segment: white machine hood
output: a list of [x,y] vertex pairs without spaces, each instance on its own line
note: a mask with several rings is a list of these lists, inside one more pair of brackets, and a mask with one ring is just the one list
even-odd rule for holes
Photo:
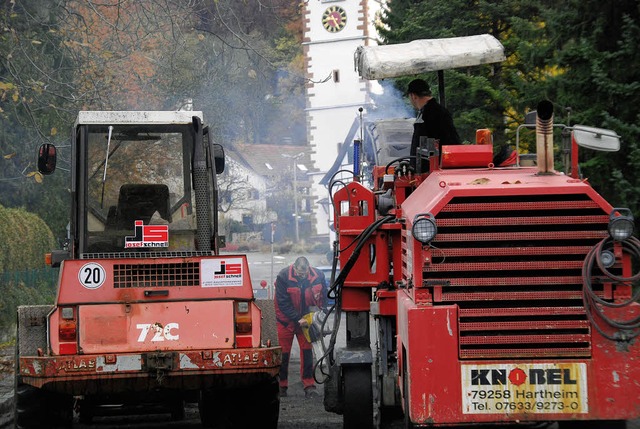
[[373,46],[360,46],[355,53],[355,61],[356,69],[362,78],[372,80],[419,74],[424,72],[437,71],[505,61],[504,47],[496,38],[488,34],[483,35],[438,39],[417,40],[402,44]]

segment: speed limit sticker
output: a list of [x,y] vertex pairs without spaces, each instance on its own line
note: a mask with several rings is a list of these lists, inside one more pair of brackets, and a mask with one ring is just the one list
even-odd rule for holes
[[78,278],[83,287],[90,289],[96,289],[100,287],[104,282],[106,278],[106,272],[104,268],[99,264],[95,263],[87,263],[81,267],[78,274]]

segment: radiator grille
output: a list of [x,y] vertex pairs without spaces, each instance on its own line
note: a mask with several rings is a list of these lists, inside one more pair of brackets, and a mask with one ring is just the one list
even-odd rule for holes
[[[570,195],[550,195],[479,197],[455,197],[436,216],[438,234],[431,253],[432,264],[424,267],[423,285],[433,288],[435,300],[444,303],[456,303],[459,307],[459,355],[461,359],[484,359],[548,357],[591,357],[591,331],[582,302],[582,263],[588,251],[606,235],[608,215],[585,194]],[[602,288],[595,287],[596,292],[602,295]]]
[[197,286],[200,284],[200,266],[199,262],[185,262],[183,263],[147,264],[115,264],[113,268],[114,284],[114,288],[151,287]]

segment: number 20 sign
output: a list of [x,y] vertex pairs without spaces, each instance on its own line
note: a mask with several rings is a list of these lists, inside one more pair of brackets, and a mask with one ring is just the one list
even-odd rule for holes
[[78,273],[78,278],[83,287],[90,289],[96,289],[100,287],[104,282],[106,278],[106,272],[104,268],[99,264],[95,263],[87,263],[81,267]]

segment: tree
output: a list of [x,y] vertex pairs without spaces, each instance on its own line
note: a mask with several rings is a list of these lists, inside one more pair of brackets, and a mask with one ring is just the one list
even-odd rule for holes
[[222,213],[227,213],[233,210],[248,210],[252,208],[250,201],[250,196],[254,189],[242,173],[242,169],[239,164],[232,160],[227,160],[224,173],[220,175],[218,180],[219,198],[219,211]]
[[[513,35],[513,26],[510,18],[524,13],[532,22],[536,21],[536,14],[533,7],[523,6],[522,2],[514,1],[495,2],[454,0],[450,1],[412,2],[414,1],[392,1],[382,20],[385,26],[379,30],[385,43],[404,43],[412,40],[421,39],[456,37],[490,33],[505,44],[505,53],[509,60],[503,64],[480,66],[462,70],[445,70],[447,107],[452,113],[460,135],[465,140],[474,141],[476,128],[491,128],[496,140],[499,144],[506,140],[505,131],[508,125],[503,118],[511,113],[510,104],[512,97],[506,84],[510,76],[523,71],[515,51],[516,45],[505,43]],[[430,82],[435,94],[437,94],[437,83],[435,73],[421,77]],[[412,76],[397,80],[398,87],[403,91]]]
[[23,209],[14,209],[6,208],[0,205],[0,263],[0,283],[2,290],[0,297],[0,331],[7,333],[14,331],[16,309],[18,305],[51,303],[55,297],[56,270],[44,265],[44,253],[53,250],[55,244],[52,232],[40,217]]
[[[535,2],[474,0],[440,0],[425,2],[393,0],[384,16],[381,32],[385,43],[399,43],[419,39],[490,33],[504,44],[507,61],[498,66],[446,72],[448,105],[464,139],[476,128],[485,127],[491,128],[497,141],[514,142],[513,126],[522,122],[522,114],[536,107],[539,101],[546,99],[554,103],[556,122],[575,123],[613,129],[622,136],[623,148],[618,154],[600,153],[582,153],[582,170],[597,190],[614,205],[628,206],[640,218],[640,151],[637,143],[639,135],[637,101],[640,97],[640,73],[637,41],[640,35],[640,12],[636,1],[599,2],[595,0],[573,0],[561,3],[540,0]],[[399,87],[406,86],[406,81],[398,80]]]
[[0,22],[4,29],[0,36],[0,163],[1,202],[11,207],[23,206],[31,210],[39,210],[41,200],[51,197],[52,206],[41,211],[47,222],[55,225],[56,235],[62,235],[68,210],[65,198],[68,178],[44,177],[45,189],[34,181],[34,157],[39,143],[52,142],[61,146],[59,167],[68,169],[69,155],[64,149],[69,137],[63,130],[69,130],[78,110],[130,109],[171,110],[182,107],[189,98],[197,110],[203,110],[214,140],[227,145],[237,141],[253,143],[277,142],[284,136],[290,136],[296,141],[305,141],[304,90],[300,43],[302,28],[297,5],[284,0],[261,0],[258,4],[228,0],[197,0],[189,2],[160,0],[138,2],[123,0],[17,0],[0,4]]
[[597,190],[615,206],[630,207],[634,213],[636,219],[640,219],[640,149],[638,143],[640,139],[640,117],[637,104],[640,99],[640,54],[637,48],[637,41],[640,37],[640,11],[636,0],[624,0],[613,2],[573,1],[565,7],[559,8],[557,19],[549,19],[549,32],[555,35],[553,47],[556,53],[555,61],[561,71],[548,82],[550,98],[560,107],[572,107],[572,122],[612,129],[622,136],[621,150],[617,153],[582,153],[583,172]]

